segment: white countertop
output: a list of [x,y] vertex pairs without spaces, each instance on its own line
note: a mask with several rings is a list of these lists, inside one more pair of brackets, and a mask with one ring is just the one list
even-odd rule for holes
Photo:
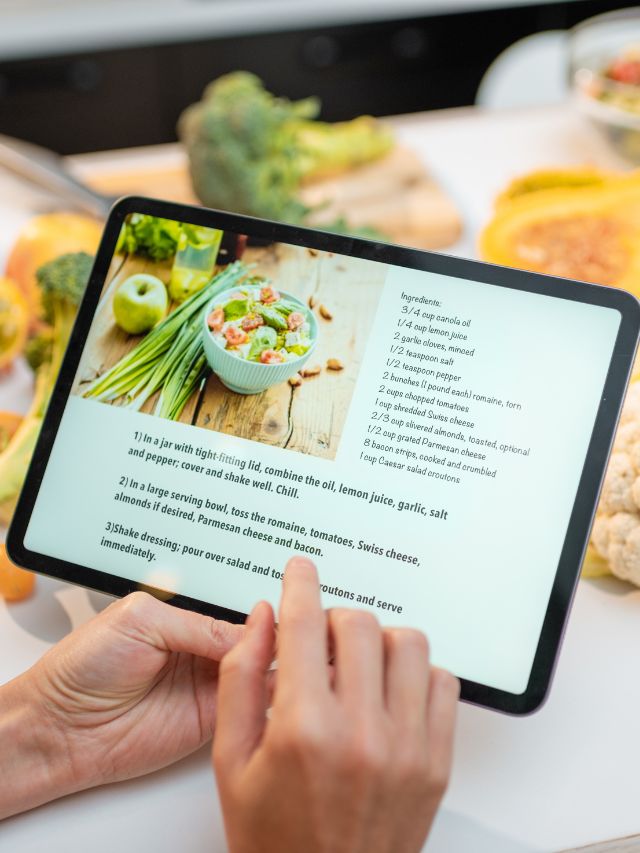
[[[640,766],[640,747],[635,736],[640,705],[640,591],[613,580],[581,582],[549,702],[536,716],[516,720],[468,706],[461,706],[453,781],[427,849],[428,853],[527,853],[561,850],[640,833],[640,810],[635,769]],[[224,850],[223,830],[208,761],[207,749],[154,776],[78,795],[4,822],[0,828],[0,853],[41,853],[110,853],[116,845],[120,852],[199,853]],[[468,110],[397,119],[398,134],[424,156],[427,163],[458,201],[468,228],[454,252],[472,255],[478,227],[489,217],[492,199],[513,175],[538,166],[588,162],[615,167],[616,161],[593,132],[566,107],[514,113],[489,114]],[[106,598],[50,579],[39,578],[37,595],[29,601],[8,607],[0,600],[0,683],[23,670],[57,639],[103,604]],[[23,212],[38,200],[0,174],[0,258],[10,244]],[[24,407],[28,394],[28,375],[20,371],[0,385],[0,409],[12,400]],[[152,154],[170,160],[181,155],[174,146]],[[93,158],[108,168],[111,159],[136,157],[126,153]],[[623,850],[640,849],[631,842]]]
[[8,59],[167,42],[297,29],[383,20],[393,20],[482,9],[529,5],[530,0],[393,0],[325,0],[321,4],[315,0],[161,0],[29,0],[0,0],[0,59]]

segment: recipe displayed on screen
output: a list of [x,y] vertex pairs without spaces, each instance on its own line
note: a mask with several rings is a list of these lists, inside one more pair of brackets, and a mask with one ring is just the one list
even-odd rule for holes
[[165,221],[166,250],[153,256],[141,244],[146,218],[133,213],[123,227],[24,541],[28,549],[245,613],[262,597],[277,605],[284,564],[293,553],[309,555],[318,566],[326,606],[366,607],[385,624],[418,626],[429,634],[434,662],[465,678],[517,694],[525,690],[619,326],[620,314],[612,309],[279,243],[265,245],[233,233]]

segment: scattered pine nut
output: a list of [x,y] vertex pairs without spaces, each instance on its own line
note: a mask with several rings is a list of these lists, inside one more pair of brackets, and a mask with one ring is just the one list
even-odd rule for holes
[[324,319],[329,321],[333,319],[333,315],[331,311],[322,303],[319,307],[319,313]]
[[331,358],[327,360],[326,366],[328,370],[337,371],[343,370],[344,366],[340,360],[336,358]]
[[311,294],[308,299],[308,305],[310,309],[314,308],[316,304],[316,300],[315,295]]
[[322,369],[320,365],[315,365],[311,367],[304,368],[300,371],[300,375],[305,378],[311,377],[320,374]]
[[295,387],[293,388],[300,386],[302,383],[302,377],[298,373],[288,379],[290,386]]

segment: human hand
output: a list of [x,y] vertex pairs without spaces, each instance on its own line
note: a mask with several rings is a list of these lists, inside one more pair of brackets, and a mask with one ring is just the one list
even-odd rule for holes
[[[267,717],[270,693],[268,671],[274,655],[275,633],[273,613],[268,603],[260,603],[251,614],[244,637],[221,663],[217,722],[213,752],[230,853],[415,853],[422,848],[450,776],[454,724],[459,684],[449,673],[430,667],[426,637],[417,630],[381,629],[375,617],[366,612],[341,609],[322,612],[316,568],[305,558],[294,558],[286,568],[277,642],[278,668],[271,716]],[[334,651],[334,668],[328,668],[328,647]]]
[[60,642],[26,673],[0,689],[0,818],[70,792],[151,772],[192,752],[211,737],[215,716],[219,660],[241,638],[244,628],[166,605],[140,591],[114,604]]

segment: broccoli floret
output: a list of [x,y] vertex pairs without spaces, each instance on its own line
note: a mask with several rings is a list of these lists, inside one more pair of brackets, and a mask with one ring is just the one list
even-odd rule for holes
[[52,353],[53,337],[53,329],[48,325],[43,327],[27,341],[23,353],[31,369],[35,372],[44,364],[50,361]]
[[297,121],[297,139],[304,152],[303,165],[305,181],[316,180],[337,175],[386,155],[393,146],[393,138],[390,131],[374,118],[365,114],[349,121],[335,123],[307,120]]
[[237,212],[300,223],[308,209],[295,196],[303,177],[303,166],[292,120],[304,116],[313,119],[320,109],[316,100],[310,99],[296,103],[275,97],[264,89],[259,79],[252,74],[238,72],[221,77],[205,89],[202,101],[187,108],[179,120],[179,132],[189,151],[191,176],[197,195],[204,204]]
[[[47,384],[48,391],[47,398],[54,385],[71,332],[78,308],[88,282],[94,258],[85,252],[76,252],[62,255],[43,265],[36,272],[36,279],[41,292],[41,300],[43,311],[43,318],[50,328],[51,345],[48,359],[40,366],[40,370],[46,370],[50,375],[50,380]],[[46,346],[46,334],[42,332],[42,355]]]
[[93,263],[93,256],[83,252],[63,254],[37,269],[36,276],[41,292],[41,297],[45,321],[55,326],[56,318],[63,312],[72,311],[74,315],[85,291],[89,276]]
[[80,301],[86,288],[94,258],[85,253],[71,253],[59,257],[45,264],[37,270],[36,275],[41,292],[44,319],[48,325],[41,330],[34,340],[32,356],[34,365],[37,369],[35,391],[31,406],[18,430],[0,454],[0,519],[6,524],[15,505],[59,370],[70,335]]
[[310,209],[297,198],[302,184],[306,180],[340,172],[387,154],[394,143],[389,131],[373,119],[364,117],[336,124],[315,121],[321,105],[315,97],[296,102],[276,97],[265,89],[259,78],[247,72],[235,72],[219,78],[207,87],[201,101],[187,108],[178,121],[179,134],[189,153],[191,177],[196,194],[206,206],[298,224],[303,223]]
[[35,274],[40,289],[44,320],[52,327],[52,344],[51,361],[56,364],[56,374],[71,332],[79,304],[85,291],[93,263],[93,257],[83,252],[62,255],[40,267]]

